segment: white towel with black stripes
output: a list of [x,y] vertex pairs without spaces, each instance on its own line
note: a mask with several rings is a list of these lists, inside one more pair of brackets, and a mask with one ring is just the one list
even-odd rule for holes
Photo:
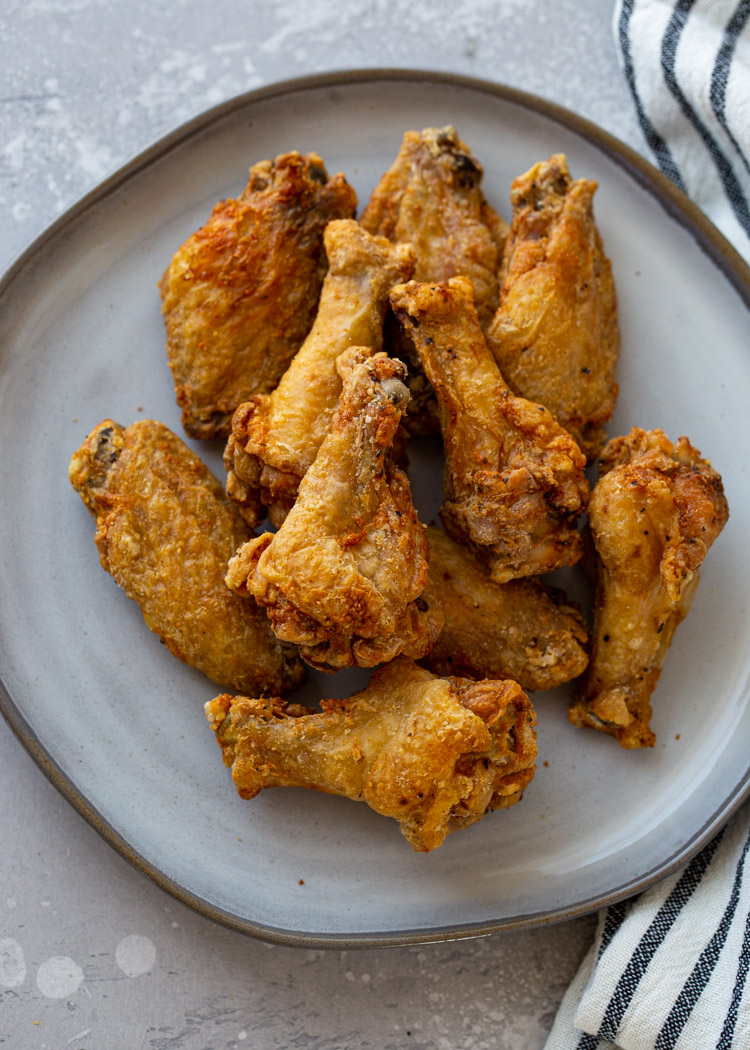
[[750,964],[750,804],[746,803],[728,825],[684,868],[636,898],[611,906],[600,914],[596,938],[562,1002],[544,1050],[736,1050],[750,1049],[750,986],[747,981]]
[[[636,898],[611,906],[600,914],[596,939],[562,1001],[544,1050],[750,1050],[750,803],[746,803],[728,825],[683,868]],[[623,68],[646,143],[659,167],[700,207],[749,262],[750,253],[750,0],[617,0],[613,25]]]
[[750,259],[750,0],[617,0],[613,27],[622,65],[645,140],[658,166],[700,207],[746,259]]

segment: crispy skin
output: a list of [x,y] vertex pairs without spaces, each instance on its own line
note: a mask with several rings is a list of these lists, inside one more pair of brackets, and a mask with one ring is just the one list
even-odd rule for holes
[[613,734],[624,748],[653,746],[655,738],[650,726],[650,696],[657,683],[675,629],[688,612],[699,581],[699,567],[729,516],[720,476],[684,436],[673,446],[662,430],[644,431],[634,427],[627,436],[611,440],[604,450],[600,479],[593,490],[589,510],[589,523],[596,551],[597,591],[591,662],[575,693],[569,712],[570,722]]
[[474,682],[458,678],[437,679],[405,658],[400,658],[376,672],[365,690],[345,700],[322,700],[320,713],[278,700],[263,700],[223,695],[206,704],[206,713],[241,798],[252,799],[263,789],[275,786],[300,786],[363,801],[380,814],[394,817],[414,851],[427,852],[439,846],[448,834],[479,821],[488,811],[514,805],[533,776],[536,752],[534,711],[527,697],[515,681]]
[[341,173],[329,179],[321,159],[314,153],[303,156],[294,151],[252,166],[248,185],[239,197],[217,203],[207,223],[178,250],[160,283],[167,337],[167,355],[186,432],[197,439],[229,435],[233,410],[255,393],[272,391],[311,327],[327,265],[323,245],[323,231],[329,220],[353,216],[357,197]]
[[390,300],[399,319],[409,330],[438,399],[445,450],[443,524],[454,539],[468,544],[489,568],[491,578],[499,584],[516,577],[545,572],[578,561],[582,547],[575,520],[585,507],[588,489],[583,472],[586,460],[576,444],[545,408],[511,394],[486,345],[472,301],[472,286],[468,278],[458,277],[438,285],[413,282],[394,288]]
[[140,606],[146,623],[176,657],[201,670],[216,683],[264,695],[289,692],[304,680],[304,671],[293,647],[281,644],[272,632],[262,609],[230,593],[223,580],[229,556],[252,535],[237,509],[226,498],[220,484],[185,444],[161,423],[145,419],[126,428],[106,419],[89,435],[70,463],[70,481],[97,522],[96,542],[102,565]]
[[526,691],[552,689],[580,675],[588,663],[587,634],[580,610],[566,603],[562,591],[547,587],[538,579],[529,578],[498,584],[492,582],[484,569],[467,548],[456,543],[442,530],[430,527],[427,531],[430,548],[430,577],[445,617],[444,628],[431,652],[420,663],[439,676],[453,674],[476,679],[514,679]]
[[606,439],[605,425],[613,413],[617,393],[616,368],[620,343],[616,295],[610,262],[605,256],[593,214],[593,196],[598,184],[588,179],[572,180],[563,154],[556,154],[513,181],[511,194],[514,217],[504,254],[499,308],[487,332],[488,343],[505,378],[514,393],[546,406],[560,423],[575,437],[590,461],[597,457]]
[[407,476],[391,463],[390,449],[409,396],[404,383],[405,366],[381,353],[371,357],[368,348],[351,348],[338,359],[344,387],[326,440],[301,483],[297,500],[277,534],[266,533],[244,545],[228,565],[227,584],[239,593],[251,593],[267,610],[277,636],[297,643],[304,659],[321,669],[335,670],[355,664],[366,668],[387,661],[402,653],[416,657],[426,654],[442,627],[442,615],[428,585],[428,543],[413,506]]
[[381,350],[383,323],[391,287],[410,276],[415,262],[409,246],[395,246],[383,238],[371,236],[353,219],[332,222],[325,231],[325,246],[330,268],[323,285],[318,312],[312,329],[273,394],[256,396],[238,408],[224,459],[228,470],[227,493],[243,507],[250,524],[257,524],[263,515],[262,505],[269,507],[272,522],[279,526],[295,501],[299,483],[314,460],[329,429],[341,390],[341,379],[336,369],[336,359],[348,346],[357,345]]
[[[466,275],[474,282],[477,311],[483,328],[490,323],[498,304],[498,271],[508,227],[486,202],[481,191],[482,167],[451,126],[407,132],[393,165],[381,178],[360,220],[365,229],[397,243],[410,243],[416,251],[416,267],[413,276],[418,281],[443,281],[455,276]],[[434,396],[409,340],[399,336],[399,329],[393,325],[391,353],[406,360],[409,368],[408,384],[412,398],[406,418],[410,431],[423,433],[440,428]]]
[[382,177],[361,217],[361,225],[371,233],[383,236],[396,243],[410,243],[416,252],[415,281],[443,281],[460,274],[470,277],[474,283],[477,309],[481,323],[489,323],[497,307],[500,249],[508,229],[484,199],[480,186],[483,173],[481,166],[451,126],[406,132],[394,164]]

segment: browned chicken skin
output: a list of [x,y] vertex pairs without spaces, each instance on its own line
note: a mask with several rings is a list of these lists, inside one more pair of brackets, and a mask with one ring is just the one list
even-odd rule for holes
[[427,531],[430,548],[430,577],[445,618],[444,627],[434,647],[421,663],[436,674],[451,674],[482,679],[514,679],[527,691],[552,689],[580,675],[588,663],[587,634],[580,610],[566,603],[562,592],[545,586],[539,579],[527,578],[501,584],[493,583],[482,566],[467,548],[455,542],[442,530],[430,527]]
[[220,484],[187,446],[161,423],[143,419],[126,429],[107,419],[94,430],[71,459],[70,481],[97,522],[96,542],[102,565],[140,606],[146,623],[178,658],[200,670],[218,684],[265,695],[290,692],[304,680],[304,669],[293,647],[280,643],[271,630],[266,615],[256,604],[230,593],[223,580],[229,558],[252,534],[236,507],[226,498]]
[[688,612],[699,581],[699,567],[729,516],[720,476],[684,436],[674,446],[661,430],[644,431],[633,427],[628,436],[610,440],[603,453],[600,478],[592,493],[589,509],[589,523],[597,557],[597,592],[591,664],[580,682],[569,711],[570,722],[611,733],[626,748],[653,746],[655,738],[650,726],[650,696],[657,683],[675,629]]
[[323,244],[323,231],[329,220],[354,216],[357,196],[340,173],[329,179],[319,155],[290,152],[252,166],[248,185],[238,198],[218,202],[206,224],[188,239],[175,255],[160,283],[167,337],[167,355],[186,432],[197,439],[229,435],[233,410],[252,395],[273,390],[311,327],[327,265]]
[[[443,281],[455,276],[466,275],[474,282],[477,311],[482,325],[489,325],[498,304],[498,270],[508,227],[485,200],[481,190],[482,167],[451,126],[407,132],[393,165],[380,179],[360,220],[365,229],[397,243],[410,243],[416,252],[416,266],[413,276],[417,281]],[[408,386],[413,397],[405,419],[410,430],[421,433],[439,429],[433,393],[407,337],[395,326],[387,326],[388,342],[392,356],[403,357],[409,368]]]
[[380,350],[389,291],[395,284],[411,275],[414,262],[412,250],[406,245],[395,246],[383,238],[372,236],[353,220],[332,221],[325,231],[325,245],[330,267],[323,286],[318,312],[312,329],[273,394],[257,396],[237,409],[225,457],[228,472],[227,492],[241,506],[252,525],[263,518],[262,505],[269,506],[272,523],[279,526],[296,499],[299,483],[314,460],[329,429],[341,390],[341,379],[336,369],[336,358],[352,344]]
[[446,458],[444,477],[445,501],[440,512],[446,531],[461,542],[466,542],[488,567],[493,581],[501,583],[516,577],[540,573],[577,562],[583,547],[575,523],[585,506],[589,490],[583,472],[586,460],[577,445],[545,408],[511,394],[486,345],[472,300],[472,284],[467,278],[457,277],[441,284],[411,282],[393,289],[390,300],[399,319],[409,330],[438,399]]
[[598,184],[588,179],[572,180],[563,154],[555,154],[512,182],[513,221],[504,254],[499,308],[487,332],[488,343],[510,388],[517,394],[544,405],[576,439],[590,461],[597,457],[606,439],[605,426],[612,414],[617,396],[616,369],[620,343],[615,288],[609,260],[605,257],[593,214],[593,196]]
[[481,323],[489,323],[497,307],[499,259],[508,228],[486,202],[481,191],[482,168],[451,126],[406,132],[397,159],[377,185],[361,217],[361,225],[371,233],[383,236],[394,242],[411,244],[416,254],[415,281],[443,281],[460,274],[470,277],[474,284],[477,310]]
[[458,678],[438,679],[403,657],[375,672],[367,688],[346,700],[322,700],[320,713],[278,700],[263,700],[223,695],[206,704],[206,712],[240,796],[251,800],[263,789],[276,786],[300,786],[363,801],[380,814],[394,818],[415,851],[426,852],[440,846],[448,834],[477,822],[490,810],[505,808],[519,801],[534,772],[536,754],[535,719],[531,703],[515,681],[474,682]]
[[380,353],[372,357],[368,348],[352,348],[340,356],[338,366],[344,384],[335,415],[316,458],[300,484],[298,499],[276,534],[265,533],[244,545],[230,562],[226,582],[237,592],[251,594],[266,608],[277,636],[297,643],[304,659],[322,669],[334,670],[354,664],[365,667],[391,660],[400,653],[419,658],[429,650],[442,627],[442,615],[428,585],[428,543],[413,506],[407,476],[392,464],[390,449],[408,400],[404,365]]

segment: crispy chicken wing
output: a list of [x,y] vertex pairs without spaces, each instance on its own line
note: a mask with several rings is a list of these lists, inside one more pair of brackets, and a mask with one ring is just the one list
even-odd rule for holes
[[393,166],[383,175],[361,217],[361,225],[371,233],[383,236],[396,243],[410,243],[416,252],[415,281],[443,281],[460,274],[470,277],[474,283],[477,310],[481,323],[489,323],[497,307],[500,251],[508,228],[486,202],[481,191],[482,168],[451,126],[407,132]]
[[312,463],[329,428],[341,390],[341,379],[336,369],[336,358],[351,345],[381,349],[383,325],[390,288],[411,275],[414,255],[408,245],[395,246],[383,238],[372,236],[353,220],[333,221],[325,230],[325,245],[330,267],[323,286],[318,312],[312,330],[273,394],[256,396],[238,408],[224,459],[228,470],[227,493],[244,508],[249,521],[255,525],[262,516],[261,505],[269,506],[273,523],[279,526],[296,499],[299,483]]
[[597,557],[597,594],[591,663],[574,696],[568,715],[573,724],[598,729],[616,736],[623,748],[653,746],[655,738],[650,726],[650,696],[657,683],[675,629],[688,612],[699,581],[699,567],[729,516],[720,476],[684,436],[674,446],[661,430],[644,431],[634,427],[629,435],[611,440],[604,450],[600,479],[593,490],[589,510],[589,523]]
[[329,220],[353,216],[357,197],[341,173],[329,179],[321,159],[314,153],[303,156],[294,151],[251,167],[248,185],[239,197],[217,203],[209,219],[177,252],[160,283],[167,337],[167,354],[186,431],[195,439],[229,435],[233,409],[254,394],[272,391],[311,327],[327,265],[323,244],[323,231]]
[[254,604],[231,593],[223,581],[228,559],[252,534],[236,507],[227,500],[220,484],[185,444],[161,423],[143,419],[126,429],[107,419],[92,432],[71,459],[70,481],[97,522],[96,542],[102,565],[140,606],[146,623],[176,657],[199,669],[218,684],[265,695],[289,692],[303,681],[304,669],[293,647],[281,643],[272,632],[265,613]]
[[445,618],[444,627],[433,649],[421,663],[436,674],[454,674],[472,678],[513,679],[526,691],[552,689],[580,675],[588,663],[587,634],[580,610],[566,603],[562,591],[547,587],[539,579],[527,578],[501,584],[493,583],[484,569],[467,548],[456,543],[441,529],[427,528],[430,547],[430,577]]
[[[416,251],[415,279],[421,281],[443,281],[455,276],[467,275],[474,281],[477,311],[483,328],[490,323],[498,304],[498,270],[508,227],[485,201],[481,190],[482,168],[451,126],[406,132],[396,160],[377,185],[360,221],[369,232],[382,235],[397,243],[410,243]],[[394,325],[388,331],[391,354],[403,358],[409,367],[408,384],[412,398],[405,420],[415,433],[439,429],[434,396],[408,338]]]
[[238,593],[250,593],[266,608],[277,636],[298,643],[302,657],[314,666],[334,670],[355,664],[365,667],[393,659],[400,653],[419,658],[429,650],[442,627],[442,614],[428,584],[428,542],[413,506],[407,476],[392,464],[390,449],[409,397],[404,383],[405,367],[381,352],[372,357],[368,348],[350,348],[338,360],[344,387],[328,433],[314,462],[300,484],[298,499],[277,534],[266,533],[244,545],[230,562],[226,582]]
[[598,184],[587,179],[572,180],[563,154],[556,154],[512,182],[513,220],[503,259],[500,306],[488,330],[488,343],[506,380],[514,393],[546,406],[565,428],[575,437],[591,462],[599,453],[606,439],[604,425],[612,415],[618,390],[615,375],[620,342],[615,288],[609,260],[605,257],[593,214],[593,196]]
[[511,394],[486,345],[473,303],[471,280],[459,276],[439,285],[413,282],[394,288],[390,299],[399,319],[410,331],[425,370],[435,390],[439,404],[446,459],[444,474],[445,501],[440,512],[446,530],[457,540],[467,543],[489,568],[492,579],[499,584],[516,577],[545,572],[578,561],[582,547],[575,521],[585,507],[588,489],[583,472],[586,460],[574,441],[545,408]]
[[477,822],[490,810],[506,808],[519,801],[534,772],[536,754],[535,719],[531,703],[515,681],[470,681],[458,678],[439,679],[401,657],[375,673],[366,689],[345,700],[322,700],[320,713],[281,701],[223,695],[206,704],[206,712],[240,796],[251,800],[263,789],[275,786],[300,786],[363,801],[380,814],[394,818],[413,849],[424,853],[440,846],[448,834]]

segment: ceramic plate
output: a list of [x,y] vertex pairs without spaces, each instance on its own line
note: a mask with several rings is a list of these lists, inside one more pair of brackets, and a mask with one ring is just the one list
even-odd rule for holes
[[[369,72],[312,78],[256,91],[204,114],[140,156],[57,221],[10,270],[0,288],[0,440],[4,451],[0,538],[0,652],[4,715],[45,772],[104,837],[154,881],[197,910],[231,927],[281,943],[315,946],[385,945],[458,937],[570,917],[640,890],[687,859],[733,811],[748,791],[750,628],[746,613],[750,356],[747,351],[750,276],[738,256],[686,200],[636,155],[586,122],[549,104],[494,85],[441,75]],[[453,123],[484,165],[486,197],[508,218],[509,182],[536,161],[563,150],[574,175],[597,178],[596,215],[617,280],[622,324],[621,393],[610,435],[638,426],[687,435],[723,474],[733,517],[708,557],[692,613],[679,629],[654,699],[655,749],[627,753],[606,735],[573,729],[566,720],[566,690],[536,695],[540,767],[521,804],[452,837],[430,856],[413,854],[393,822],[346,800],[294,789],[270,791],[248,804],[237,797],[203,713],[203,703],[220,691],[200,674],[178,663],[145,627],[139,610],[99,567],[93,521],[67,482],[67,463],[87,432],[108,415],[125,424],[150,416],[181,430],[168,369],[156,282],[176,249],[206,218],[215,200],[241,191],[250,163],[293,148],[320,152],[330,171],[344,170],[364,204],[407,129]],[[419,469],[414,497],[425,520],[434,517],[441,496],[436,462]],[[363,678],[348,674],[313,679],[306,696],[347,695]],[[221,477],[220,447],[194,445]]]

